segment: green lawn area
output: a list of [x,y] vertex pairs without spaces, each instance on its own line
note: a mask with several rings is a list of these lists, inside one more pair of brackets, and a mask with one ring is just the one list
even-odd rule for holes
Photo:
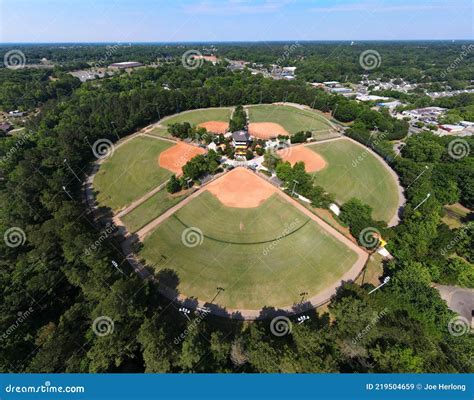
[[172,174],[171,172],[158,166],[158,157],[160,153],[173,145],[173,143],[152,138],[139,136],[133,139],[116,149],[112,156],[105,161],[101,166],[94,180],[94,188],[96,192],[96,197],[100,206],[106,206],[111,208],[115,211],[131,203],[168,179]]
[[164,125],[169,125],[175,123],[179,123],[188,122],[192,125],[196,125],[204,122],[211,121],[221,121],[228,122],[230,118],[233,108],[212,108],[200,110],[195,110],[174,115],[164,119],[162,123]]
[[458,203],[450,205],[443,206],[444,214],[442,219],[444,223],[448,225],[451,229],[455,229],[460,228],[463,224],[463,219],[469,214],[469,210]]
[[[156,272],[168,268],[174,270],[179,278],[179,292],[189,297],[193,296],[203,301],[210,301],[216,293],[216,287],[225,288],[216,301],[219,305],[230,308],[259,309],[265,306],[284,307],[299,301],[301,291],[307,291],[310,297],[337,280],[357,261],[357,254],[326,232],[321,227],[278,196],[274,195],[257,208],[241,209],[222,206],[212,194],[205,192],[165,221],[149,236],[144,240],[143,247],[139,254]],[[193,247],[184,246],[181,235],[187,227],[199,228],[203,233],[203,240],[200,245]]]
[[[325,117],[313,111],[307,110],[302,110],[291,106],[277,105],[256,105],[256,106],[248,106],[250,122],[271,122],[279,124],[291,134],[293,134],[299,131],[308,130],[314,132],[331,129],[331,126]],[[317,133],[313,136],[317,138]]]
[[360,285],[367,283],[369,283],[375,286],[380,285],[380,278],[383,274],[383,257],[377,253],[373,253],[370,257],[368,261],[364,272],[362,272],[355,282]]
[[139,206],[121,218],[129,232],[135,232],[151,221],[159,216],[186,197],[185,195],[179,196],[169,194],[165,188],[155,194]]
[[161,127],[156,127],[149,131],[148,134],[156,136],[162,136],[169,137],[171,136],[168,132],[167,128]]
[[343,203],[353,197],[357,198],[369,205],[373,208],[373,218],[377,220],[383,220],[387,222],[395,215],[398,207],[398,193],[396,181],[377,158],[360,146],[346,139],[342,139],[330,142],[315,144],[307,147],[323,156],[328,164],[326,168],[315,174],[315,182],[323,187],[329,192],[334,194],[338,203]]

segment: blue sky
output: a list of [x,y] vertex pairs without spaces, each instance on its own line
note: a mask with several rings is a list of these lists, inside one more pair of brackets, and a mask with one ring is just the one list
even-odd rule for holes
[[474,37],[472,0],[411,0],[363,0],[357,1],[349,0],[189,0],[0,0],[0,42],[109,42],[164,41],[168,42],[199,41],[342,40],[362,40],[371,39],[394,40],[425,39],[470,39]]

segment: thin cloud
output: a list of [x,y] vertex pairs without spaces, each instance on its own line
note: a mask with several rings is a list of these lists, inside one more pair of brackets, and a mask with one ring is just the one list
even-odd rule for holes
[[257,3],[253,1],[245,0],[229,0],[220,2],[212,1],[204,1],[196,4],[188,5],[183,7],[184,12],[192,14],[213,15],[234,15],[251,14],[272,13],[279,10],[290,1],[278,0],[267,0]]
[[316,12],[327,12],[325,13],[334,12],[355,12],[359,11],[382,12],[394,12],[401,11],[405,12],[414,11],[424,11],[448,9],[468,9],[473,7],[466,4],[457,4],[453,3],[443,4],[402,4],[398,5],[392,4],[386,4],[370,2],[371,3],[363,3],[348,5],[339,5],[328,7],[319,7],[313,8],[309,11]]

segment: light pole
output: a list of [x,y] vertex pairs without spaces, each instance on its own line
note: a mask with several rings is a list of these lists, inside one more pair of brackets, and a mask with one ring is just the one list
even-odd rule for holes
[[301,298],[300,303],[301,304],[303,303],[304,299],[305,296],[308,295],[308,292],[304,292],[300,293]]
[[221,292],[225,290],[225,289],[221,287],[217,287],[216,290],[217,288],[217,293],[211,301],[210,303],[212,304],[217,297],[220,293]]
[[81,181],[79,177],[78,177],[67,161],[66,157],[62,162],[66,164],[68,168],[80,183]]
[[390,276],[387,276],[384,280],[382,284],[378,286],[368,293],[370,294],[374,292],[386,284],[390,281]]
[[299,184],[299,181],[295,180],[293,180],[294,183],[292,191],[292,194],[291,194],[293,198],[294,195],[296,184]]
[[117,132],[117,127],[116,129],[115,121],[111,121],[111,125],[112,125],[114,129],[114,133],[116,134],[118,140],[120,140],[120,138]]
[[191,320],[188,314],[190,314],[190,310],[184,307],[182,307],[178,310],[181,312],[182,312],[185,317],[190,321],[191,321]]
[[62,186],[63,191],[68,195],[71,200],[75,200],[73,198],[67,190],[65,186]]

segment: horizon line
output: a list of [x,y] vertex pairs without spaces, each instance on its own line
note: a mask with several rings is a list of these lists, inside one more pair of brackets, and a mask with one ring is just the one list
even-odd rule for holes
[[239,43],[276,43],[299,42],[304,42],[308,43],[317,42],[355,42],[421,42],[467,42],[474,41],[474,38],[459,38],[455,39],[451,38],[447,39],[306,39],[302,40],[294,39],[283,39],[261,40],[232,40],[212,41],[206,40],[184,41],[122,41],[118,40],[102,41],[64,41],[26,42],[22,41],[0,42],[0,46],[9,45],[50,45],[73,44],[109,44],[113,43],[144,44],[204,44]]

